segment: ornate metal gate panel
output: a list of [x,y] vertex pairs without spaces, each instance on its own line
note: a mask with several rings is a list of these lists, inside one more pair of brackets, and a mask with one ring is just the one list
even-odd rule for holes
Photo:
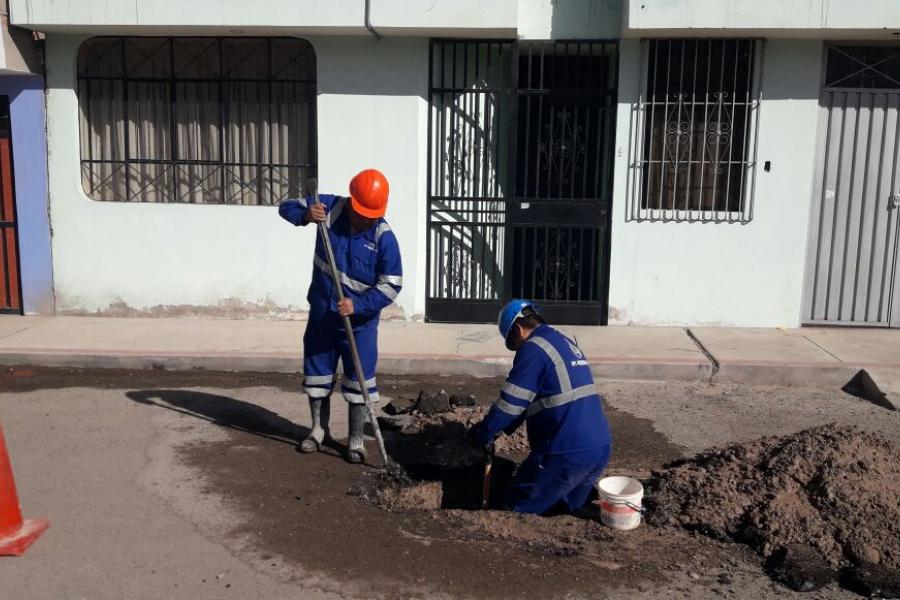
[[501,304],[510,297],[524,297],[542,301],[554,322],[606,324],[609,253],[609,208],[611,195],[618,50],[613,42],[558,42],[534,43],[434,40],[431,47],[431,79],[429,125],[428,254],[426,316],[430,321],[493,321]]

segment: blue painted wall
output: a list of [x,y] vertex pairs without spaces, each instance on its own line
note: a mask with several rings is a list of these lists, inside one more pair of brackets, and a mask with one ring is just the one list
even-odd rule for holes
[[48,207],[47,160],[45,106],[43,83],[41,76],[21,75],[0,75],[0,95],[9,95],[11,115],[13,164],[16,199],[23,304],[26,314],[52,314],[54,310],[53,278]]

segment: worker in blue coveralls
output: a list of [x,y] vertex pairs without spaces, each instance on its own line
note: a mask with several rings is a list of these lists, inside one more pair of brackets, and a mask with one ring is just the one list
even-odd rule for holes
[[[367,169],[356,175],[349,185],[349,197],[320,194],[318,205],[311,198],[287,200],[278,207],[280,216],[297,226],[325,222],[331,242],[345,299],[338,303],[322,237],[317,238],[313,262],[313,275],[307,298],[310,306],[309,318],[303,340],[304,391],[308,394],[312,419],[311,433],[300,443],[300,451],[308,453],[319,451],[329,434],[330,397],[336,382],[336,369],[339,358],[343,364],[342,393],[349,406],[349,437],[346,458],[351,463],[365,462],[367,457],[363,441],[363,429],[368,416],[360,386],[365,385],[373,402],[379,401],[376,382],[377,336],[381,310],[395,301],[402,285],[401,257],[397,240],[385,219],[389,190],[387,179],[376,169]],[[342,323],[343,315],[350,318],[358,346],[363,373],[362,377],[355,372],[347,336]]]
[[516,351],[512,368],[498,398],[484,419],[472,428],[470,436],[480,448],[489,449],[500,432],[510,434],[525,421],[531,453],[521,465],[506,494],[504,502],[509,509],[518,512],[543,514],[552,508],[572,512],[584,507],[594,484],[610,461],[611,433],[603,411],[602,400],[596,389],[589,364],[575,342],[543,321],[540,306],[525,300],[512,300],[502,310],[499,317],[499,328],[508,349]]

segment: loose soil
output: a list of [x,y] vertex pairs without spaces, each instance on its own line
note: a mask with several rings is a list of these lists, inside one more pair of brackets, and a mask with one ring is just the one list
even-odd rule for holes
[[[0,370],[0,391],[9,392],[77,387],[125,390],[130,400],[175,411],[223,427],[216,441],[188,442],[176,448],[180,461],[193,469],[207,492],[241,515],[224,544],[248,560],[269,557],[274,565],[294,565],[339,585],[346,596],[399,598],[420,597],[600,597],[707,598],[713,595],[737,597],[794,597],[791,592],[766,580],[762,570],[763,560],[747,545],[723,541],[677,525],[643,526],[633,532],[613,532],[592,520],[565,516],[546,518],[469,510],[474,488],[480,499],[481,467],[476,457],[469,464],[450,453],[449,468],[435,468],[420,458],[406,461],[422,483],[420,494],[387,509],[358,494],[376,479],[374,469],[345,464],[338,441],[320,454],[300,456],[291,445],[306,433],[303,419],[281,417],[293,397],[256,402],[246,391],[230,394],[224,390],[254,387],[299,392],[300,376],[275,374],[19,368]],[[714,444],[750,440],[768,431],[787,434],[835,419],[900,439],[897,417],[839,392],[821,389],[606,381],[600,386],[609,397],[607,412],[616,439],[609,473],[633,475],[645,480],[675,459]],[[500,382],[492,379],[379,376],[382,395],[413,400],[422,388],[477,396],[478,406],[468,412],[457,410],[430,416],[413,435],[422,435],[426,425],[451,439],[495,398]],[[519,443],[502,450],[495,468],[493,498],[500,497],[500,487],[523,452]],[[866,573],[866,567],[846,573],[846,585],[867,594],[895,583],[855,576]],[[817,593],[816,598],[847,598],[847,593],[830,586]],[[402,455],[404,445],[395,439],[392,432],[392,450]],[[435,444],[432,457],[447,451]]]
[[[647,504],[650,523],[657,525],[677,525],[715,537],[748,544],[765,557],[776,559],[776,571],[782,571],[783,564],[796,562],[806,570],[816,571],[816,555],[831,568],[880,566],[888,572],[900,572],[900,448],[879,436],[848,427],[825,425],[787,436],[767,438],[708,451],[665,470],[649,481]],[[804,582],[823,579],[818,575],[800,577],[796,587],[813,586]],[[783,581],[793,575],[781,573]]]
[[[268,437],[251,439],[238,430],[231,433],[237,440],[189,445],[181,449],[186,462],[207,475],[207,491],[227,497],[248,513],[249,520],[235,532],[252,540],[261,552],[277,555],[344,582],[367,595],[406,598],[419,594],[485,598],[588,597],[620,587],[633,589],[659,585],[694,568],[704,571],[735,565],[736,554],[729,545],[676,528],[664,530],[644,527],[628,533],[614,532],[593,520],[570,516],[542,517],[479,510],[483,474],[480,455],[463,452],[462,433],[473,409],[481,414],[502,382],[489,380],[466,380],[465,392],[477,396],[480,407],[425,417],[410,432],[385,432],[390,454],[423,484],[414,486],[404,495],[372,496],[385,489],[382,472],[344,464],[337,445],[320,454],[298,456]],[[682,450],[658,434],[649,422],[610,408],[607,413],[617,437],[612,468],[646,473],[681,456]],[[499,500],[518,456],[500,454],[494,463],[493,498]],[[416,396],[424,381],[411,379],[383,383],[383,394]],[[374,446],[369,446],[370,456],[378,456]]]

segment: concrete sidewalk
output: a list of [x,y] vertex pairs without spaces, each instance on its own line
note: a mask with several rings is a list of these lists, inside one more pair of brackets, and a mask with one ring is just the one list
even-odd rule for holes
[[[563,327],[581,346],[599,377],[619,379],[682,380],[843,385],[863,368],[885,381],[900,382],[900,330],[835,328],[769,329],[650,327]],[[30,364],[52,366],[230,370],[291,372],[300,370],[302,321],[5,316],[0,318],[0,364]],[[513,356],[506,351],[493,325],[455,325],[385,320],[380,327],[380,372],[397,374],[428,373],[498,376],[506,374]]]

